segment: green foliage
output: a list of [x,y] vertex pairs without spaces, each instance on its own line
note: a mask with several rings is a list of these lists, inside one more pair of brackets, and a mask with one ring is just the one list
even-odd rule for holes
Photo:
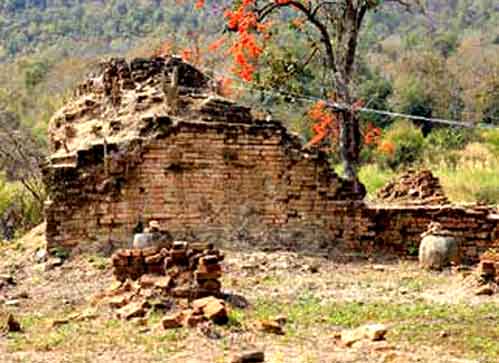
[[441,162],[433,167],[433,171],[440,179],[446,193],[453,201],[462,202],[480,201],[493,204],[499,202],[499,154],[495,152],[485,143],[475,143],[467,144],[458,154],[459,158],[457,163],[453,164]]
[[30,193],[28,193],[21,183],[8,181],[3,174],[0,174],[0,218],[12,224],[13,231],[24,232],[38,224],[43,220],[43,211],[41,206]]
[[[179,2],[174,0],[144,0],[139,2],[131,0],[98,1],[92,0],[70,1],[36,1],[10,0],[0,4],[0,44],[4,43],[3,56],[0,48],[0,60],[43,49],[62,46],[71,53],[92,54],[110,51],[125,51],[141,38],[156,32],[164,34],[174,33],[181,35],[207,25],[216,26],[212,29],[217,31],[221,28],[222,16],[208,16],[213,13],[193,10],[194,1]],[[214,8],[210,10],[219,12],[226,1],[206,1]]]
[[406,75],[405,77],[401,77],[396,85],[397,87],[396,99],[394,101],[397,106],[397,110],[400,112],[412,115],[427,117],[431,117],[432,115],[431,101],[430,97],[427,93],[425,88],[421,81],[411,75]]
[[25,86],[27,90],[32,90],[46,78],[47,73],[49,69],[49,65],[47,61],[36,61],[34,62],[30,62],[26,64],[22,64],[21,68],[24,72],[24,80]]
[[372,163],[361,166],[359,173],[359,179],[365,186],[367,190],[369,195],[374,195],[376,191],[382,187],[390,181],[396,174],[390,169],[385,168],[381,168],[378,164]]
[[[369,74],[366,80],[363,81],[359,86],[358,97],[366,102],[366,106],[373,109],[382,110],[390,110],[390,106],[388,100],[393,91],[392,83],[387,79],[383,77],[378,71],[373,74]],[[371,122],[375,125],[383,128],[387,126],[390,120],[387,116],[381,115],[374,113],[363,113],[359,115],[362,122]]]
[[491,148],[492,152],[497,153],[495,154],[499,155],[499,129],[490,129],[492,130],[487,130],[482,132],[480,136],[483,141],[487,146]]
[[22,187],[16,183],[10,183],[6,181],[5,176],[0,175],[0,215],[4,215],[8,208],[12,206],[22,191]]
[[379,163],[384,166],[395,170],[402,167],[406,167],[420,161],[421,159],[424,146],[424,138],[420,129],[411,122],[404,119],[400,119],[391,125],[383,136],[382,141],[395,146],[395,149],[393,153],[385,152],[381,151],[378,156]]
[[459,157],[457,151],[464,149],[467,144],[477,140],[478,136],[474,129],[456,128],[442,127],[444,128],[433,129],[425,139],[424,142],[424,157],[427,162],[437,165],[442,162],[448,166],[457,164]]
[[456,49],[458,45],[458,34],[450,32],[443,32],[435,37],[433,41],[433,47],[439,51],[446,58],[453,53]]
[[70,251],[62,247],[58,246],[57,246],[53,248],[48,252],[52,255],[63,260],[67,259],[70,255]]

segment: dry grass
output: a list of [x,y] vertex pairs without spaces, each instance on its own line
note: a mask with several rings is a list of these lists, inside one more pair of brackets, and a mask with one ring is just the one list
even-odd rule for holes
[[[22,323],[25,332],[0,337],[0,354],[3,362],[226,362],[233,352],[250,348],[265,349],[268,362],[341,362],[471,362],[478,358],[482,363],[499,361],[499,347],[496,343],[499,333],[496,322],[499,317],[499,297],[477,297],[463,283],[463,277],[449,272],[433,273],[422,271],[411,261],[338,261],[319,256],[305,256],[293,253],[264,253],[256,251],[228,251],[225,266],[224,286],[226,290],[245,296],[252,305],[246,309],[231,308],[229,325],[215,328],[221,339],[209,339],[198,329],[165,331],[158,327],[161,314],[150,316],[147,327],[115,319],[111,310],[104,306],[97,307],[97,317],[53,327],[52,321],[89,308],[92,295],[110,285],[113,280],[109,269],[104,266],[102,256],[81,256],[54,270],[46,272],[32,262],[32,246],[21,252],[12,244],[0,248],[2,259],[1,272],[15,272],[19,285],[0,292],[8,297],[26,290],[30,298],[20,300],[18,306],[8,307],[0,304],[0,310],[13,313]],[[339,346],[334,337],[339,330],[369,322],[382,322],[390,327],[386,342],[358,344],[351,348]],[[278,336],[261,333],[255,326],[258,319],[278,316],[287,315],[286,335]],[[16,269],[9,268],[15,263]]]

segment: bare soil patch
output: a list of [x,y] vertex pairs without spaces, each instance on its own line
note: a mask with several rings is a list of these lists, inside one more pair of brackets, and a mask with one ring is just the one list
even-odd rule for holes
[[[0,354],[2,362],[229,362],[232,355],[241,351],[258,349],[265,352],[267,362],[476,362],[496,362],[499,358],[499,330],[496,324],[499,314],[499,296],[476,296],[465,275],[448,270],[441,273],[421,271],[415,261],[313,256],[290,252],[264,252],[239,248],[225,249],[223,290],[235,296],[231,301],[229,325],[189,329],[164,330],[160,325],[162,314],[152,314],[145,323],[123,321],[116,318],[113,311],[106,306],[92,306],[92,297],[113,283],[109,260],[103,256],[83,255],[68,260],[61,266],[45,271],[44,264],[35,264],[33,257],[41,237],[35,232],[21,245],[13,243],[0,247],[0,274],[10,274],[17,284],[3,286],[0,290],[0,316],[11,313],[21,322],[23,332],[0,335]],[[387,340],[378,342],[363,341],[346,348],[338,339],[338,332],[369,323],[384,323],[388,328]],[[274,318],[285,316],[284,336],[260,331],[258,321]],[[241,302],[236,296],[243,296],[249,303],[248,307],[240,309]],[[53,325],[56,320],[69,321]]]

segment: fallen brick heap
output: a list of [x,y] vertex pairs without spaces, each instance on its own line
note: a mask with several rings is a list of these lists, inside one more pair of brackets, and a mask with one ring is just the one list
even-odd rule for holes
[[486,252],[480,256],[480,262],[478,268],[479,276],[485,281],[493,281],[499,284],[499,253],[491,250]]
[[119,282],[114,288],[104,292],[100,298],[104,299],[108,305],[116,310],[117,317],[125,320],[136,319],[142,319],[147,316],[149,311],[162,310],[169,313],[164,319],[162,323],[165,328],[173,328],[183,326],[191,327],[206,321],[212,321],[218,324],[227,323],[227,312],[225,303],[221,298],[221,284],[222,268],[220,264],[225,256],[211,244],[201,243],[173,242],[170,248],[164,248],[160,249],[153,247],[142,249],[119,250],[111,258],[114,275]]
[[472,268],[468,266],[455,266],[456,271],[463,273],[464,278],[463,282],[463,286],[473,291],[473,294],[477,296],[488,296],[493,295],[499,292],[499,254],[494,250],[489,250],[481,255],[479,264],[476,267]]
[[449,203],[440,184],[439,179],[428,170],[417,171],[413,170],[409,170],[396,179],[390,182],[377,192],[377,198],[383,201],[392,203],[418,205],[440,205]]
[[211,244],[199,243],[173,242],[170,248],[159,249],[155,247],[140,249],[119,250],[112,256],[113,272],[116,279],[122,282],[128,279],[135,280],[140,280],[142,284],[148,284],[147,280],[156,275],[165,276],[170,280],[164,287],[173,297],[188,298],[195,298],[220,294],[221,284],[219,280],[222,274],[222,269],[220,263],[224,258],[223,254]]

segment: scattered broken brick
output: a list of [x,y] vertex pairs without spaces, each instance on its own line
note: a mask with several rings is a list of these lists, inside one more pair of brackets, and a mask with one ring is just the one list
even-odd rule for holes
[[[213,244],[193,243],[178,241],[172,243],[169,249],[164,248],[158,252],[150,248],[144,249],[119,250],[111,258],[115,277],[122,282],[105,291],[102,296],[110,307],[116,309],[117,317],[127,320],[144,317],[150,309],[170,312],[161,322],[166,330],[183,326],[192,328],[209,321],[219,324],[224,324],[228,322],[228,315],[225,302],[217,297],[222,296],[220,279],[223,271],[220,263],[224,257],[220,251],[214,248]],[[162,269],[157,273],[145,272],[150,270],[147,261],[147,254],[151,256],[160,255]],[[158,263],[155,259],[154,264]]]
[[261,363],[265,361],[265,356],[264,352],[260,351],[255,351],[251,352],[247,352],[236,355],[231,359],[231,363]]
[[475,291],[475,295],[479,296],[484,295],[489,296],[494,294],[495,290],[488,284],[477,288]]
[[480,277],[486,281],[491,281],[495,280],[496,276],[496,269],[495,262],[491,260],[481,260],[478,267],[478,273]]
[[279,335],[282,335],[286,334],[284,332],[282,323],[279,322],[275,320],[260,320],[259,323],[259,329],[264,332],[267,333]]
[[152,248],[144,249],[118,250],[111,258],[114,276],[120,281],[125,281],[126,279],[139,280],[142,287],[149,287],[154,286],[165,289],[171,289],[174,296],[179,297],[190,297],[194,298],[212,295],[220,294],[221,286],[220,279],[222,275],[222,269],[220,263],[223,259],[223,253],[213,248],[213,244],[193,243],[178,241],[172,244],[170,249],[163,248],[159,251]]
[[109,306],[113,308],[118,309],[123,307],[127,305],[135,294],[135,292],[129,292],[124,294],[111,297],[108,301]]
[[206,318],[212,321],[217,324],[226,324],[228,321],[228,316],[226,307],[224,301],[211,296],[209,297],[203,298],[193,301],[192,306],[194,311],[198,311],[202,313]]
[[183,314],[181,312],[179,313],[165,316],[162,320],[161,323],[164,329],[173,329],[182,327],[182,323],[184,318]]
[[384,325],[378,324],[372,324],[368,325],[362,326],[355,329],[345,330],[341,332],[341,341],[345,346],[350,347],[355,343],[359,341],[364,340],[377,341],[384,340],[388,330]]
[[116,311],[117,315],[118,318],[126,320],[129,320],[133,318],[139,317],[143,317],[146,315],[147,309],[149,305],[147,301],[139,301],[135,302],[132,302]]
[[193,328],[206,321],[206,317],[205,316],[202,312],[198,312],[194,310],[188,309],[187,309],[182,312],[184,316],[183,322],[183,326],[189,328]]

